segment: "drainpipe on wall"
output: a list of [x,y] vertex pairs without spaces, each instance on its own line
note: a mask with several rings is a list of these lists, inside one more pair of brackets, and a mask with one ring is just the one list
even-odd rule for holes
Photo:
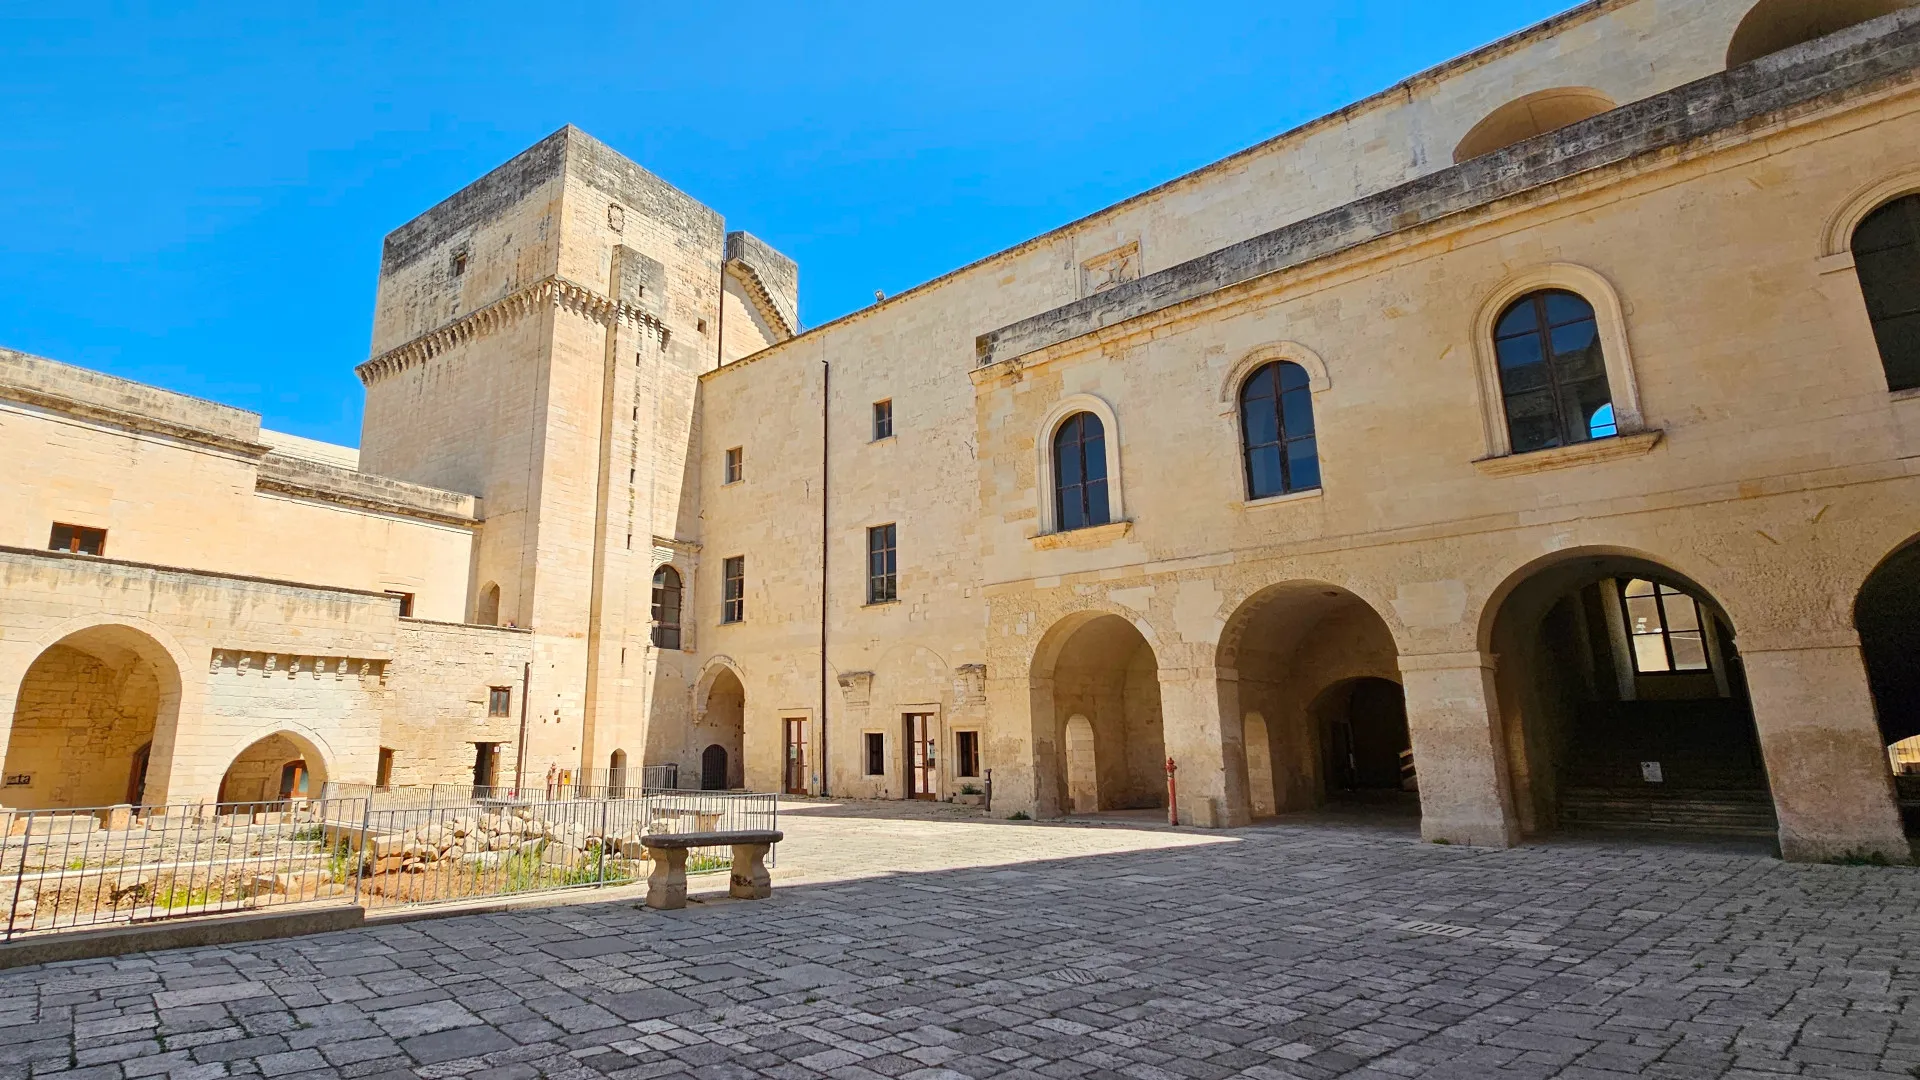
[[828,750],[828,577],[829,527],[828,478],[830,418],[830,364],[825,355],[823,342],[822,443],[821,495],[822,503],[822,538],[820,558],[821,583],[820,588],[820,796],[827,797],[830,792],[830,758]]

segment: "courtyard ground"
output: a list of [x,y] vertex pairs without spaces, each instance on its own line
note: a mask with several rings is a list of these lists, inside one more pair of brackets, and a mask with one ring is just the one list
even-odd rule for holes
[[632,897],[389,925],[313,937],[0,972],[0,1077],[380,1076],[801,1078],[1118,1077],[1658,1077],[1907,1076],[1920,1059],[1920,870],[1788,865],[1745,849],[1586,839],[1494,851],[1424,845],[1404,822],[1292,821],[1218,834],[1127,821],[1024,825],[953,807],[813,803],[785,811],[774,898],[754,903],[711,898],[670,914],[636,909]]

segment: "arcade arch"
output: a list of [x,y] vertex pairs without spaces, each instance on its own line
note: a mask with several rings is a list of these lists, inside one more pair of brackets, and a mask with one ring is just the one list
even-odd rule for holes
[[1396,648],[1390,629],[1371,605],[1350,590],[1319,581],[1296,581],[1269,586],[1245,600],[1228,621],[1219,648],[1219,667],[1237,675],[1238,703],[1246,746],[1249,801],[1255,814],[1301,812],[1335,804],[1386,806],[1417,814],[1418,798]]
[[1499,657],[1495,683],[1521,831],[1538,834],[1562,827],[1627,828],[1774,837],[1778,827],[1732,620],[1709,592],[1671,567],[1638,553],[1598,549],[1564,553],[1521,569],[1496,594],[1485,630],[1488,650]]
[[1878,726],[1894,772],[1903,823],[1910,836],[1920,834],[1920,538],[1914,538],[1885,558],[1865,580],[1855,600],[1854,619]]
[[714,672],[707,686],[704,701],[691,737],[692,747],[697,749],[700,762],[701,787],[710,791],[744,786],[743,769],[745,691],[740,678],[731,667],[722,666]]
[[1034,677],[1051,686],[1053,716],[1048,717],[1054,744],[1066,750],[1056,758],[1053,780],[1064,812],[1078,813],[1167,807],[1164,761],[1167,756],[1157,662],[1152,646],[1131,622],[1117,615],[1101,613],[1075,617],[1048,634],[1057,641],[1036,657]]
[[326,764],[317,747],[305,738],[291,732],[279,731],[257,740],[246,747],[234,758],[223,775],[216,800],[224,807],[270,804],[320,797],[323,785],[328,777]]
[[154,742],[171,745],[182,695],[179,668],[168,650],[151,636],[129,626],[110,624],[81,629],[48,646],[29,666],[19,688],[4,759],[4,771],[9,780],[4,802],[17,809],[65,809],[143,802]]

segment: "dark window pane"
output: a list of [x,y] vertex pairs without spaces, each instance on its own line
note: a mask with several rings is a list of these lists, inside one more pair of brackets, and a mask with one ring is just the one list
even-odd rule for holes
[[1077,418],[1081,426],[1079,436],[1082,440],[1090,442],[1101,439],[1104,435],[1104,426],[1098,417],[1090,413],[1079,413]]
[[1508,398],[1507,403],[1510,436],[1515,453],[1560,446],[1556,413],[1550,395],[1542,393]]
[[1282,396],[1283,424],[1286,435],[1290,438],[1295,438],[1312,435],[1314,430],[1310,393],[1304,389],[1295,389],[1287,392]]
[[1575,362],[1589,352],[1597,358],[1599,354],[1597,324],[1592,320],[1582,320],[1554,328],[1550,333],[1553,355],[1557,366]]
[[1568,422],[1562,436],[1567,443],[1583,442],[1592,438],[1591,417],[1601,408],[1609,405],[1608,388],[1604,380],[1588,380],[1563,386],[1561,393],[1561,409]]
[[1243,408],[1244,437],[1248,446],[1259,446],[1277,441],[1279,437],[1279,421],[1271,398],[1246,402]]
[[1087,512],[1086,517],[1088,524],[1093,525],[1107,524],[1110,520],[1107,496],[1107,486],[1104,480],[1090,481],[1085,487]]
[[1577,320],[1594,318],[1593,308],[1583,298],[1573,293],[1562,291],[1551,291],[1544,294],[1544,302],[1547,314],[1547,322],[1550,327],[1557,327]]
[[1538,322],[1533,298],[1530,296],[1514,303],[1502,316],[1497,323],[1495,333],[1497,339],[1538,329]]
[[1107,471],[1103,437],[1095,436],[1088,438],[1083,442],[1082,467],[1086,479],[1089,483],[1106,479]]
[[1902,390],[1920,387],[1920,314],[1879,322],[1875,327],[1876,337],[1882,357],[1890,390]]
[[1076,485],[1083,479],[1080,464],[1080,445],[1076,442],[1060,446],[1056,459],[1056,483],[1061,487]]
[[1281,466],[1281,449],[1277,444],[1253,448],[1248,455],[1248,478],[1251,498],[1258,499],[1284,493]]
[[1292,363],[1282,363],[1278,365],[1280,373],[1280,390],[1284,391],[1307,388],[1309,382],[1308,375],[1304,368]]
[[1548,385],[1549,376],[1541,351],[1540,341],[1537,335],[1501,341],[1497,347],[1502,388],[1504,393],[1513,394],[1542,388]]
[[1879,319],[1912,313],[1920,309],[1920,248],[1907,246],[1858,258],[1856,266],[1870,317]]
[[1920,197],[1910,195],[1894,201],[1870,214],[1857,228],[1852,239],[1852,250],[1858,256],[1920,241],[1920,236],[1916,236],[1915,211],[1920,209]]
[[1242,389],[1242,401],[1258,398],[1270,398],[1275,394],[1274,381],[1274,365],[1269,364],[1261,368],[1247,380]]
[[1320,486],[1320,472],[1317,457],[1317,444],[1315,439],[1307,438],[1288,442],[1287,450],[1290,484],[1290,490],[1295,491],[1311,490]]
[[1082,489],[1077,485],[1060,488],[1059,505],[1059,528],[1064,531],[1085,527],[1087,523],[1082,504]]

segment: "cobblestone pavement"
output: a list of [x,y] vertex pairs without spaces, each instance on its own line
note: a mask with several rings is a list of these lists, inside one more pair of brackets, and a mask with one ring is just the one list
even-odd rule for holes
[[812,806],[789,816],[776,896],[765,902],[709,901],[672,914],[636,910],[631,899],[396,924],[324,936],[0,971],[0,1077],[370,1076],[803,1078],[1128,1077],[1138,1080],[1299,1077],[1905,1076],[1920,1058],[1920,871],[1788,865],[1743,852],[1618,842],[1566,842],[1502,852],[1420,845],[1404,829],[1295,823],[1213,835],[1140,826],[1015,825],[947,809]]

